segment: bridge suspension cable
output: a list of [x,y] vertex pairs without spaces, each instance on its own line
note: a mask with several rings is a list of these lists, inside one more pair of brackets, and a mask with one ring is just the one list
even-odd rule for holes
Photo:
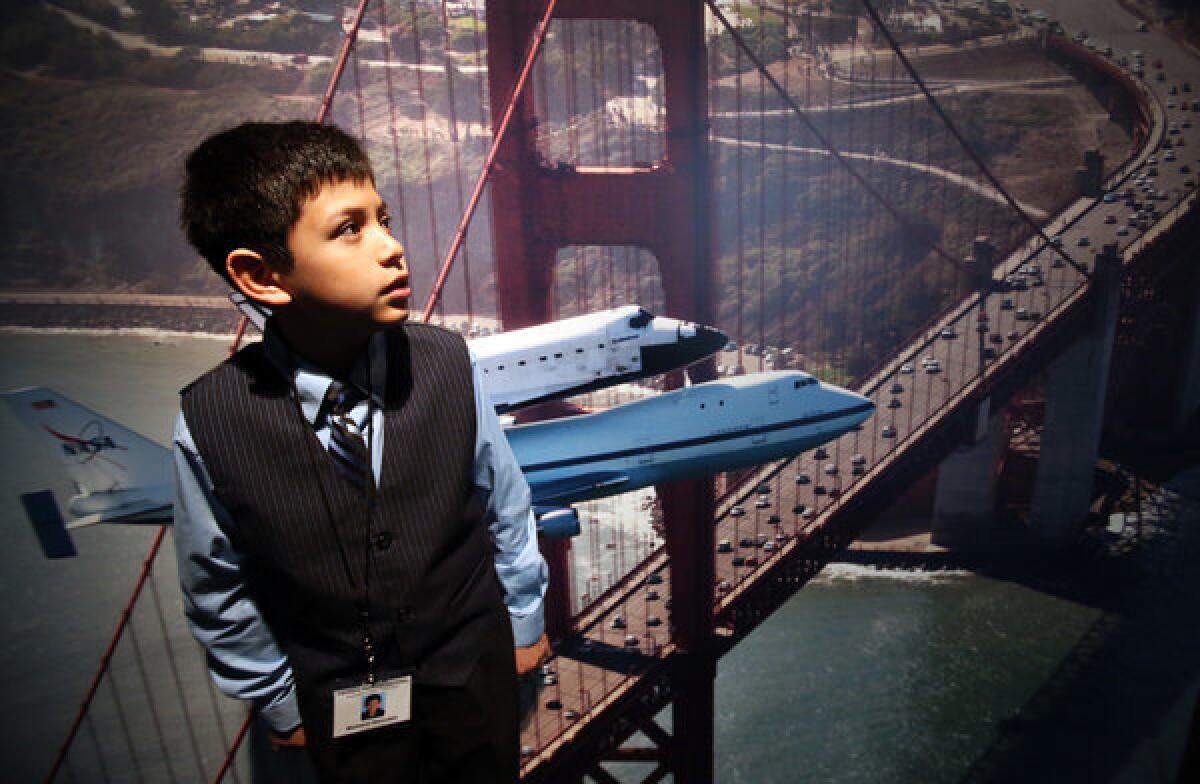
[[505,111],[494,137],[466,210],[463,214],[460,223],[427,302],[422,320],[428,321],[439,300],[451,267],[464,240],[472,218],[482,196],[484,188],[491,173],[501,144],[505,137],[517,105],[524,91],[535,61],[544,41],[551,17],[557,4],[557,0],[548,0],[528,45],[520,72],[512,93],[505,104]]
[[851,177],[862,187],[900,224],[917,237],[929,243],[931,248],[937,255],[965,272],[971,272],[961,259],[954,256],[926,236],[915,226],[872,184],[863,176],[835,146],[829,138],[807,116],[774,76],[769,71],[763,61],[750,47],[736,27],[729,20],[716,4],[715,0],[705,0],[707,7],[730,35],[738,49],[749,58],[762,77],[767,80],[783,100],[809,131]]
[[1065,250],[1052,242],[1041,227],[1016,200],[995,176],[987,165],[971,146],[931,92],[869,0],[862,0],[865,9],[897,58],[902,64],[950,133],[961,146],[966,155],[975,163],[981,173],[991,184],[1018,216],[1032,228],[1036,235],[1044,241],[1068,264],[1087,279],[1091,277],[1088,270],[1073,260]]

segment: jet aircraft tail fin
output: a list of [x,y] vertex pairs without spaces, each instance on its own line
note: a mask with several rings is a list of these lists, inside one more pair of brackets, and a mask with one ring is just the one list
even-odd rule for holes
[[31,523],[46,558],[51,559],[74,557],[77,553],[52,491],[47,490],[21,494],[21,502]]
[[54,450],[81,494],[107,493],[151,486],[163,486],[171,482],[169,461],[164,447],[46,387],[33,387],[0,393],[0,397],[16,415],[17,419],[34,433],[40,442]]

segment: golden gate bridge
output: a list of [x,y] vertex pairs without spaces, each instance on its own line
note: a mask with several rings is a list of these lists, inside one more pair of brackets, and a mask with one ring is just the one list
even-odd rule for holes
[[[552,574],[546,621],[557,655],[544,669],[522,732],[523,779],[531,782],[616,781],[614,762],[646,781],[712,781],[713,689],[717,661],[829,562],[902,493],[937,466],[979,488],[965,500],[938,492],[943,530],[995,498],[995,469],[1012,429],[1006,405],[1056,362],[1094,391],[1067,427],[1045,421],[1042,449],[1070,440],[1083,457],[1042,459],[1058,506],[1034,493],[1029,524],[1050,541],[1070,540],[1079,533],[1081,472],[1090,478],[1104,409],[1140,410],[1144,392],[1109,380],[1112,368],[1147,361],[1146,330],[1129,327],[1167,301],[1186,311],[1194,273],[1179,263],[1195,245],[1194,183],[1181,171],[1165,176],[1136,221],[1110,221],[1155,159],[1195,137],[1159,85],[1135,78],[1118,60],[1035,24],[980,37],[1029,77],[968,75],[971,90],[949,90],[962,50],[905,46],[871,1],[834,13],[820,3],[692,0],[487,0],[486,5],[359,0],[317,116],[356,132],[368,149],[427,302],[425,317],[468,332],[498,321],[506,330],[625,303],[719,327],[734,339],[718,356],[635,389],[597,394],[589,408],[750,369],[797,366],[873,398],[878,414],[863,426],[815,452],[750,471],[662,487],[611,509],[588,505],[579,539],[542,543]],[[166,527],[160,531],[47,780],[222,781],[285,776],[254,750],[252,714],[214,694],[196,646],[172,633],[174,585],[160,586]],[[1026,189],[1019,200],[1002,180],[1013,135],[971,97],[1064,89],[1063,69],[1102,107],[1120,139]],[[1190,365],[1160,360],[1183,389]],[[367,24],[384,34],[369,41],[359,35]],[[1080,151],[1044,151],[1047,162]]]

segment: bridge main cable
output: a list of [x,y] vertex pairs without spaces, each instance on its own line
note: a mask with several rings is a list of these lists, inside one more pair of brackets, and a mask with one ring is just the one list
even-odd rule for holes
[[968,156],[1018,216],[1030,226],[1038,236],[1066,262],[1086,279],[1090,279],[1090,272],[1071,258],[1062,247],[1052,242],[1038,223],[1028,214],[994,175],[986,164],[970,145],[936,99],[903,51],[869,0],[862,0],[865,9],[897,57],[928,101],[931,107],[943,122],[947,129],[955,138]]
[[483,167],[450,248],[443,263],[425,309],[423,320],[428,321],[440,297],[451,267],[463,242],[471,220],[481,198],[485,186],[495,162],[498,151],[510,125],[515,108],[523,93],[534,63],[543,43],[558,0],[547,0],[545,9],[532,36],[525,54],[522,67],[512,93],[505,106],[505,112],[495,134]]

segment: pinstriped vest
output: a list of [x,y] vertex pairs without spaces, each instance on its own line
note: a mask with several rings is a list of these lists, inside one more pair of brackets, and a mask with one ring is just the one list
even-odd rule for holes
[[[246,571],[251,594],[294,669],[302,715],[310,730],[328,726],[332,713],[329,691],[335,680],[364,674],[358,611],[364,567],[370,562],[370,618],[380,668],[417,668],[417,683],[459,686],[474,666],[479,641],[504,609],[494,567],[493,548],[472,484],[476,423],[472,377],[466,345],[459,335],[430,325],[408,324],[388,332],[384,454],[375,509],[339,471],[293,402],[291,381],[280,376],[258,343],[247,347],[182,390],[182,408],[192,436],[214,484],[215,494],[232,517],[231,543],[247,556]],[[349,583],[332,529],[336,528],[358,588]],[[332,525],[320,494],[323,484],[334,516]],[[366,515],[371,514],[371,539],[366,536]]]

